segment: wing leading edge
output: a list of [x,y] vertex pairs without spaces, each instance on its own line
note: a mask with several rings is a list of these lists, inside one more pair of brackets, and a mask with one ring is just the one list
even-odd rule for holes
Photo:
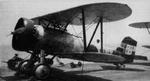
[[52,13],[45,15],[33,18],[31,19],[34,20],[36,24],[40,24],[39,23],[40,20],[45,20],[44,22],[48,21],[51,25],[52,22],[52,24],[56,23],[64,26],[64,28],[67,24],[78,25],[82,25],[82,9],[84,10],[85,16],[85,24],[89,24],[92,20],[95,23],[99,22],[98,21],[97,17],[103,17],[103,22],[107,22],[119,20],[127,17],[131,14],[132,11],[131,10],[126,4],[114,3],[92,3],[94,4],[89,4],[76,7],[61,11],[53,13]]

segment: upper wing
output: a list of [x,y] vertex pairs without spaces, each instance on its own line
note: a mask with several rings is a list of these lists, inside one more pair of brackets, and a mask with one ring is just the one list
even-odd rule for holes
[[82,10],[84,10],[85,24],[89,24],[92,20],[95,24],[98,20],[97,17],[103,17],[103,21],[106,22],[119,20],[127,17],[131,14],[131,10],[126,4],[114,3],[94,3],[92,4],[84,5],[76,7],[61,11],[53,13],[52,13],[45,15],[33,18],[31,19],[34,20],[36,24],[40,24],[39,21],[42,21],[42,23],[47,24],[52,24],[56,23],[64,27],[69,24],[77,25],[81,25],[82,23]]
[[129,26],[137,28],[150,28],[150,22],[139,22],[135,23],[129,24]]
[[56,56],[58,54],[58,57],[63,58],[68,58],[78,60],[87,61],[94,62],[98,62],[113,63],[119,63],[124,61],[125,59],[123,57],[115,55],[109,54],[100,53],[96,52],[89,52],[81,53],[77,52],[75,53],[55,53]]

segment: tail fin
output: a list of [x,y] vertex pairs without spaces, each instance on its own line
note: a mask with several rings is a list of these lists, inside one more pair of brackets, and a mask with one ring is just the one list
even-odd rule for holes
[[128,63],[133,62],[135,55],[137,43],[138,42],[130,37],[125,37],[122,41],[120,47],[119,46],[116,50],[117,55],[120,55],[126,59],[124,62],[124,63]]

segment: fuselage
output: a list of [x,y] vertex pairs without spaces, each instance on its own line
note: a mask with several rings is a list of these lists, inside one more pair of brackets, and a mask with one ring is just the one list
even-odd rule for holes
[[45,51],[46,53],[61,52],[83,52],[83,43],[81,39],[81,38],[76,37],[64,31],[58,30],[59,29],[45,28],[44,27],[37,25],[33,26],[35,27],[28,28],[24,27],[24,30],[23,28],[22,32],[17,33],[13,35],[12,43],[12,47],[16,50],[21,51],[31,51],[36,52],[38,53],[41,49]]

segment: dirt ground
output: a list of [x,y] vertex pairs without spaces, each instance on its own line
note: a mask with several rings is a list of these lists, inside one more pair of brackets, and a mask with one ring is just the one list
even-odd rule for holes
[[[87,63],[82,67],[70,68],[69,64],[67,64],[64,66],[62,66],[54,65],[52,69],[51,77],[44,81],[149,81],[150,79],[150,61],[135,61],[135,62],[131,64],[127,64],[125,69],[117,70],[114,65],[110,64],[102,63]],[[14,72],[8,69],[6,65],[4,65],[0,67],[0,81],[30,81],[31,79],[31,78],[27,77],[27,78],[18,77],[14,76]],[[33,79],[32,80],[38,81],[34,79]]]

